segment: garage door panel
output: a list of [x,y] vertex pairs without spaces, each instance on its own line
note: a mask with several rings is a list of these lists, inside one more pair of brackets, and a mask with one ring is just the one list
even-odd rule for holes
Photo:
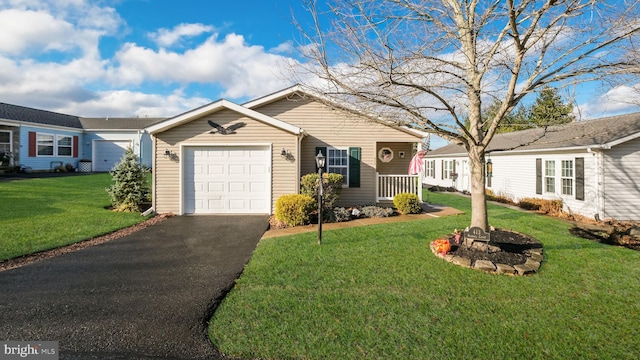
[[223,193],[225,190],[225,183],[221,182],[209,182],[208,185],[208,189],[209,193]]
[[229,170],[229,174],[232,175],[244,175],[245,173],[245,165],[243,164],[230,164],[228,168]]
[[245,183],[243,182],[230,182],[229,185],[229,192],[244,192],[245,190]]
[[98,140],[94,141],[93,150],[94,163],[93,168],[94,171],[101,172],[110,171],[122,158],[125,153],[127,148],[131,146],[131,142],[127,140]]
[[221,175],[225,173],[225,167],[224,165],[216,164],[210,164],[212,165],[208,165],[208,174],[211,175]]
[[[270,213],[270,170],[271,155],[270,148],[266,146],[230,147],[213,147],[186,147],[185,152],[184,206],[184,213]],[[205,173],[190,170],[190,164],[195,164],[206,169]],[[198,183],[205,183],[205,187],[194,185]]]

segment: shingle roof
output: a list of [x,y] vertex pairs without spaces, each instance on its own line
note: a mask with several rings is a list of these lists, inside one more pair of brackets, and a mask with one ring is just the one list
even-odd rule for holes
[[[487,150],[491,152],[506,151],[543,150],[596,147],[601,146],[610,146],[630,136],[636,135],[640,136],[640,113],[629,114],[584,121],[573,122],[567,124],[526,130],[496,135],[489,146]],[[451,144],[431,151],[426,156],[459,155],[468,154],[462,145]]]
[[80,118],[80,122],[85,130],[141,130],[148,126],[164,120],[164,118]]
[[4,103],[0,103],[0,119],[20,121],[47,125],[60,126],[72,128],[83,128],[78,117],[42,110]]

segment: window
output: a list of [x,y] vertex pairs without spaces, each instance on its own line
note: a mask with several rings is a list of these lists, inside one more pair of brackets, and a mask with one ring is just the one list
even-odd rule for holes
[[57,155],[60,156],[72,156],[72,137],[68,136],[63,136],[59,135],[57,138]]
[[0,130],[0,153],[2,153],[7,154],[12,152],[11,143],[11,132],[9,131],[4,131]]
[[453,179],[452,175],[455,171],[454,164],[454,160],[443,160],[442,175],[442,179]]
[[54,136],[47,134],[37,134],[37,156],[54,156]]
[[430,161],[426,161],[425,173],[425,177],[435,178],[435,160],[428,160]]
[[331,173],[335,173],[343,175],[343,185],[349,185],[348,177],[349,175],[348,150],[344,149],[340,149],[328,148],[327,150],[328,154],[327,159],[327,172]]
[[562,160],[561,163],[561,171],[562,193],[564,195],[573,195],[573,184],[574,180],[573,177],[574,175],[573,160]]
[[545,192],[550,193],[555,193],[555,161],[553,160],[546,160],[545,163],[545,177],[544,175],[545,183]]

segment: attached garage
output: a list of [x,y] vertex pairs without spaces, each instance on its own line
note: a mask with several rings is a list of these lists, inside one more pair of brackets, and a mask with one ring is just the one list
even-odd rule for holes
[[300,143],[305,134],[302,129],[266,115],[224,100],[221,100],[148,127],[147,131],[153,136],[153,209],[159,213],[174,213],[180,215],[232,214],[273,214],[275,203],[280,196],[298,192],[300,175],[299,160]]
[[181,151],[184,157],[183,174],[183,213],[188,214],[238,214],[242,213],[261,214],[269,214],[271,210],[271,147],[267,145],[244,145],[240,146],[185,146]]
[[93,145],[93,171],[100,172],[108,172],[120,161],[125,153],[127,148],[132,146],[132,145],[130,140],[94,140]]

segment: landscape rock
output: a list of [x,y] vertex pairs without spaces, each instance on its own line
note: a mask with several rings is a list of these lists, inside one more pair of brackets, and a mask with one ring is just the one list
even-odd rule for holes
[[514,269],[515,269],[518,275],[524,275],[531,274],[536,272],[536,269],[533,268],[528,265],[524,264],[520,264],[518,265],[514,265]]
[[514,268],[514,267],[504,264],[496,264],[496,271],[497,273],[508,274],[515,274],[516,272],[516,270]]
[[474,265],[474,268],[477,269],[486,271],[490,271],[492,272],[496,270],[496,267],[493,262],[486,260],[477,260]]

